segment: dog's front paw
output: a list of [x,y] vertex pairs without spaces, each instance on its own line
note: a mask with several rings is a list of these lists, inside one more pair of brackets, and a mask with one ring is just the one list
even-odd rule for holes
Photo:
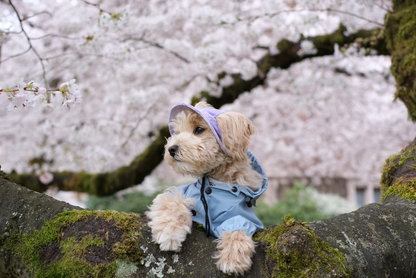
[[191,225],[185,224],[190,221],[192,224],[192,219],[191,214],[188,220],[188,215],[182,215],[174,219],[170,217],[165,217],[157,218],[149,223],[149,225],[152,229],[152,237],[153,241],[159,244],[162,251],[172,251],[179,252],[182,246],[182,242],[185,240],[188,233],[191,233]]
[[150,220],[148,224],[152,231],[152,237],[153,241],[159,244],[162,251],[172,251],[179,252],[182,246],[182,242],[186,239],[187,234],[191,232],[192,218],[192,214],[188,207],[196,202],[194,199],[185,199],[182,194],[175,189],[170,189],[170,192],[158,195],[153,202],[153,204],[148,208],[151,210],[145,213]]
[[214,257],[214,259],[219,259],[216,263],[217,267],[223,272],[227,274],[238,274],[242,275],[245,271],[249,270],[252,264],[251,258],[255,250],[255,244],[252,239],[242,229],[237,231],[229,232],[223,232],[221,236],[217,241],[218,243],[217,247],[218,251]]

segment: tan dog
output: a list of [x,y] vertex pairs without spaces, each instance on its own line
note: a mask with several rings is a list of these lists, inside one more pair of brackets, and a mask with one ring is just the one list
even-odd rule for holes
[[214,256],[218,260],[216,264],[221,271],[228,274],[242,274],[251,268],[251,258],[255,249],[255,244],[250,236],[255,232],[264,227],[254,214],[252,206],[267,187],[267,179],[263,170],[253,155],[247,151],[250,138],[255,129],[250,120],[241,114],[216,110],[205,103],[201,102],[194,107],[184,104],[177,105],[172,109],[169,123],[172,136],[167,141],[164,158],[176,172],[198,178],[197,182],[177,188],[171,188],[156,197],[147,214],[152,232],[154,242],[160,244],[160,249],[164,251],[169,250],[179,252],[186,237],[191,231],[192,220],[203,224],[208,237],[211,234],[217,237],[218,251]]

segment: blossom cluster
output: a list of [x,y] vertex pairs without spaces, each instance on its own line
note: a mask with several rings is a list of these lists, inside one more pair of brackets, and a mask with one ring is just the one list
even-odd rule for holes
[[77,104],[82,102],[82,96],[77,85],[75,83],[76,79],[73,79],[60,85],[59,89],[47,89],[32,81],[28,82],[24,82],[22,77],[16,86],[11,88],[0,88],[0,109],[6,109],[9,111],[37,106],[44,107],[62,107],[71,108],[71,104]]

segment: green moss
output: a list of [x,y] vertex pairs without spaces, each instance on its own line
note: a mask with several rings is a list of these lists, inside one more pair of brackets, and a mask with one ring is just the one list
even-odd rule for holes
[[[116,260],[121,259],[132,263],[138,265],[142,255],[138,250],[138,239],[140,232],[141,223],[137,220],[137,215],[110,211],[72,210],[74,211],[65,212],[58,214],[55,219],[46,222],[42,229],[29,234],[21,235],[16,233],[8,239],[5,245],[7,249],[10,249],[28,265],[29,270],[33,271],[36,277],[114,277],[117,270],[117,264]],[[95,246],[100,247],[104,246],[105,240],[99,237],[95,237],[91,234],[78,234],[74,236],[63,238],[63,229],[72,225],[79,221],[84,221],[90,218],[98,219],[113,223],[117,229],[123,230],[123,234],[120,241],[112,246],[112,255],[111,260],[95,265],[93,265],[86,261],[85,256],[89,249]],[[52,261],[45,263],[45,258],[42,254],[48,247],[54,250]]]
[[403,199],[407,199],[412,201],[416,201],[416,180],[408,180],[401,178],[400,178],[391,186],[386,189],[383,193],[381,201],[382,202],[384,201],[386,197],[392,195],[401,197]]
[[347,30],[346,27],[341,24],[337,30],[336,30],[332,33],[328,35],[317,36],[312,39],[315,48],[318,50],[317,55],[318,56],[326,55],[330,55],[334,53],[334,44],[337,44],[341,46],[348,42],[344,33]]
[[381,182],[381,191],[383,195],[387,191],[394,179],[397,169],[405,163],[410,159],[416,162],[416,146],[409,145],[409,147],[390,157],[386,160],[382,170],[382,174],[380,184]]
[[259,241],[266,246],[267,259],[266,266],[274,262],[276,266],[273,270],[268,270],[265,276],[276,278],[287,278],[316,277],[323,272],[332,276],[335,274],[339,276],[346,277],[350,276],[345,266],[345,259],[342,253],[331,247],[329,243],[323,241],[303,222],[297,221],[289,214],[283,219],[284,223],[278,226],[268,228],[255,235],[254,240]]
[[395,98],[403,101],[407,108],[409,117],[411,120],[416,121],[416,47],[416,17],[414,16],[416,13],[416,3],[413,1],[396,1],[393,2],[394,13],[388,13],[386,20],[386,35],[387,45],[391,52],[392,62],[391,71],[396,80],[396,91]]
[[277,44],[277,49],[282,52],[286,52],[290,51],[294,44],[294,43],[286,39],[284,39],[280,40]]

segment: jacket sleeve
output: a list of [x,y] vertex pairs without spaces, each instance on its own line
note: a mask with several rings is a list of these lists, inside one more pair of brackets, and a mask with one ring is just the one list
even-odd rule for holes
[[240,215],[238,215],[228,219],[225,221],[214,230],[214,236],[218,238],[221,236],[222,232],[226,231],[230,232],[240,230],[244,230],[248,236],[252,236],[257,230],[259,230],[257,226],[251,221],[244,217]]

